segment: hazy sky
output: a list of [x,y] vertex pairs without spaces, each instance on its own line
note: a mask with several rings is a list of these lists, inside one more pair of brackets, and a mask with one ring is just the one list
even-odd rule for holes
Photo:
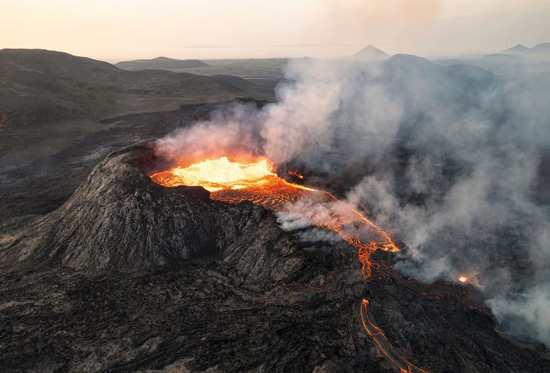
[[520,43],[530,46],[550,40],[550,0],[92,0],[0,0],[0,48],[44,48],[113,61],[124,59],[164,56],[186,58],[299,57],[334,57],[347,55],[368,44],[373,44],[390,53],[413,53],[426,56],[451,55],[465,53],[493,52]]

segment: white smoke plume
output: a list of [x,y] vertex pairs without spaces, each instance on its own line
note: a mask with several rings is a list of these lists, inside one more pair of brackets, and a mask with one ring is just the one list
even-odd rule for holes
[[[374,222],[407,244],[395,267],[404,274],[424,281],[455,280],[460,273],[476,278],[496,316],[515,335],[539,340],[550,346],[549,312],[550,298],[550,225],[549,201],[543,192],[550,187],[549,170],[542,170],[539,163],[550,155],[550,79],[534,74],[500,76],[474,66],[460,65],[445,66],[412,56],[399,55],[381,62],[297,60],[290,63],[286,72],[286,82],[278,88],[278,100],[258,112],[248,107],[235,108],[231,114],[220,114],[211,121],[196,125],[159,142],[160,153],[173,159],[231,149],[236,146],[253,153],[263,153],[278,164],[291,163],[302,166],[310,173],[328,173],[348,190],[347,201],[354,206],[367,210]],[[284,229],[301,229],[325,212],[308,206],[296,214],[279,217]]]
[[192,163],[197,160],[207,157],[219,157],[231,154],[237,150],[249,154],[259,154],[258,134],[255,129],[260,120],[261,115],[252,105],[233,105],[229,111],[216,111],[210,120],[195,123],[192,127],[181,128],[164,138],[157,140],[156,145],[156,153],[167,160],[181,164],[182,161]]
[[[287,79],[292,83],[282,86],[279,91],[278,104],[268,106],[265,111],[266,119],[261,134],[265,142],[264,150],[268,157],[279,163],[293,161],[305,164],[318,170],[332,171],[341,167],[340,163],[352,162],[367,156],[376,156],[383,153],[386,147],[391,144],[398,128],[401,115],[401,108],[394,104],[391,94],[378,84],[361,85],[361,75],[365,69],[374,74],[378,67],[367,65],[359,65],[344,61],[323,61],[305,59],[292,62],[287,69]],[[344,152],[347,159],[342,160],[334,156],[338,152]],[[348,141],[347,137],[352,137],[354,141]],[[366,126],[364,120],[370,121]]]

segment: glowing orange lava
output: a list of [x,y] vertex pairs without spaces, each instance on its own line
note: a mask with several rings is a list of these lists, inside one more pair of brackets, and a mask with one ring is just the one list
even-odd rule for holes
[[458,280],[463,283],[466,283],[468,280],[468,278],[464,276],[460,276],[459,278],[458,276]]
[[274,164],[264,157],[249,158],[245,160],[233,161],[226,157],[215,159],[209,159],[183,167],[177,167],[151,175],[151,179],[158,184],[169,187],[182,185],[203,187],[211,192],[210,199],[233,203],[249,201],[271,210],[284,212],[287,207],[293,203],[300,201],[323,206],[324,214],[311,219],[310,223],[337,233],[347,242],[357,248],[359,259],[362,265],[364,278],[368,279],[371,274],[371,264],[370,257],[373,252],[379,249],[391,252],[399,251],[389,236],[360,213],[349,205],[340,201],[330,193],[287,182],[276,174]]
[[360,313],[362,323],[364,328],[371,337],[381,351],[391,363],[392,362],[400,371],[400,373],[429,373],[426,371],[419,368],[407,361],[405,357],[390,344],[382,330],[372,322],[368,311],[369,301],[365,299],[362,301]]
[[304,176],[298,171],[294,169],[289,169],[287,172],[289,175],[294,176],[302,180],[304,179]]
[[[211,192],[210,199],[232,203],[248,201],[274,211],[299,215],[314,225],[336,232],[347,242],[358,250],[358,257],[362,267],[362,273],[365,280],[371,278],[371,254],[379,249],[390,252],[400,251],[389,236],[389,235],[348,204],[339,200],[330,193],[287,182],[278,176],[272,162],[263,157],[234,160],[224,157],[216,159],[208,159],[183,167],[177,167],[151,175],[151,179],[158,184],[169,187],[182,185],[203,187]],[[368,313],[368,300],[364,299],[361,308],[361,319],[364,328],[384,355],[402,372],[427,372],[411,364],[391,346],[381,329],[371,322]],[[293,169],[288,173],[303,180],[303,176]]]
[[231,161],[226,157],[222,157],[218,159],[210,159],[200,162],[192,164],[186,167],[176,167],[168,171],[157,173],[151,176],[152,180],[162,185],[169,186],[185,185],[190,186],[201,186],[211,192],[223,190],[231,190],[261,187],[265,185],[271,185],[278,182],[278,177],[274,171],[273,166],[267,159],[261,157],[247,163]]

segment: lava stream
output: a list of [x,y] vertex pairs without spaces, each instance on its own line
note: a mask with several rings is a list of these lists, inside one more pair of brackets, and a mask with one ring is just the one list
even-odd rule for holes
[[386,357],[386,358],[399,369],[401,373],[428,373],[428,372],[415,366],[409,362],[397,351],[393,347],[386,337],[382,330],[371,321],[369,314],[369,301],[365,299],[362,301],[360,313],[361,319],[364,328],[371,337],[381,351]]
[[[287,182],[276,174],[274,165],[265,157],[248,158],[245,162],[230,161],[226,156],[218,159],[209,159],[186,166],[177,167],[150,175],[151,179],[158,184],[169,187],[182,185],[193,186],[201,186],[211,192],[210,199],[232,203],[248,201],[278,212],[294,214],[314,225],[336,232],[348,243],[357,248],[359,261],[362,265],[362,273],[365,280],[371,278],[371,254],[377,250],[392,252],[399,251],[389,235],[348,204],[339,200],[330,193]],[[361,320],[366,331],[389,361],[405,373],[427,372],[411,364],[391,346],[381,329],[371,322],[368,315],[368,300],[364,299],[361,308]],[[291,174],[296,177],[304,178],[292,169]]]

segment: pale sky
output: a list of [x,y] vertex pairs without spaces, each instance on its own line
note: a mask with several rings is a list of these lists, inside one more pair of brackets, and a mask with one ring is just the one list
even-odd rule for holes
[[411,53],[426,56],[436,56],[496,52],[519,43],[529,46],[542,42],[550,42],[550,0],[92,0],[0,0],[0,48],[44,48],[111,61],[162,56],[205,59],[216,58],[310,57],[338,57],[352,54],[365,45],[373,44],[389,53]]

